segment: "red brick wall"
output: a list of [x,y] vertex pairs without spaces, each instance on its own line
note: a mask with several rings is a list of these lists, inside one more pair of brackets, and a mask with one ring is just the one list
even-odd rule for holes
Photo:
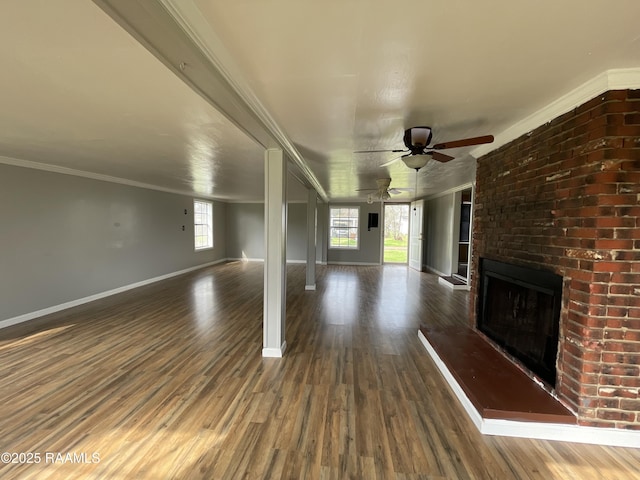
[[[577,412],[581,425],[640,429],[640,89],[607,92],[483,157],[478,160],[474,223],[473,278],[478,278],[478,258],[483,257],[552,271],[564,276],[556,393]],[[475,312],[477,282],[472,282],[471,312]]]

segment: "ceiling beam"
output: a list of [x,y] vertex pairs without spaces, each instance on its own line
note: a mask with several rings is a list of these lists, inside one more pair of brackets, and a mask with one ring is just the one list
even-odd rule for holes
[[228,52],[192,2],[187,0],[92,0],[106,13],[175,74],[254,141],[265,148],[281,148],[294,166],[294,170],[299,171],[308,187],[315,189],[320,197],[327,203],[328,197],[324,189],[291,141],[262,105],[243,79]]

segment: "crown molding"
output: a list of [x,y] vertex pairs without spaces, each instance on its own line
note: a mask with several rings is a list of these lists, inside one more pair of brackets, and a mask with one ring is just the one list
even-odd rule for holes
[[467,183],[450,188],[444,191],[433,194],[428,195],[419,199],[420,200],[428,201],[444,196],[454,194],[461,191],[468,189],[475,189],[475,182],[469,182]]
[[[195,192],[194,191],[173,189],[117,177],[80,170],[49,164],[13,158],[0,155],[0,165],[6,165],[32,169],[73,176],[138,188],[153,190],[198,199],[198,198],[223,203],[228,203],[235,204],[239,203],[256,204],[263,204],[265,199],[252,199],[248,200],[228,198],[221,198]],[[286,204],[306,204],[308,200],[294,199],[288,199]]]
[[640,88],[640,68],[627,68],[625,69],[614,69],[605,71],[559,98],[548,105],[521,120],[497,135],[493,143],[480,146],[474,149],[470,153],[473,157],[478,158],[510,142],[582,104],[607,91],[612,90]]
[[117,177],[85,171],[60,166],[13,158],[4,156],[0,156],[0,164],[32,169],[73,176],[112,183],[124,185],[132,187],[158,191],[193,198],[200,198],[228,203],[229,200],[196,193],[191,191],[172,189],[159,186]]

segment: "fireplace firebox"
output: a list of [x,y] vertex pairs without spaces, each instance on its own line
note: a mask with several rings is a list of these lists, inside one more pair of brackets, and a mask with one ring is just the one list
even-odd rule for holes
[[556,363],[562,290],[562,277],[552,272],[534,269],[481,258],[479,271],[480,277],[477,317],[477,328],[510,355],[514,357],[550,386],[555,388],[556,376]]

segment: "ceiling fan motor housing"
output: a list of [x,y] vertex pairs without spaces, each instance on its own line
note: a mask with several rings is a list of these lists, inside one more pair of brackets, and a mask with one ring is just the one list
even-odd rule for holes
[[418,127],[413,127],[406,130],[403,138],[405,146],[410,150],[413,155],[423,153],[424,149],[429,145],[432,137],[432,131],[430,127],[424,126],[420,126]]
[[385,190],[389,187],[391,182],[391,178],[380,178],[376,180],[376,181],[378,188],[378,190]]

